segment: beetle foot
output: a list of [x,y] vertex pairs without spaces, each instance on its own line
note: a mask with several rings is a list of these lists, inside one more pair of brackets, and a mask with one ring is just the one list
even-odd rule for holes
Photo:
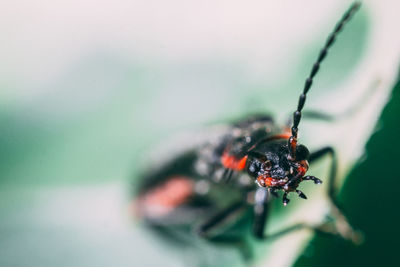
[[287,198],[288,193],[286,191],[283,195],[283,205],[286,206],[287,206],[288,202],[289,204],[290,199]]
[[319,180],[321,179],[314,177],[316,176],[306,176],[301,179],[306,180],[311,180],[316,184],[322,184],[322,180]]

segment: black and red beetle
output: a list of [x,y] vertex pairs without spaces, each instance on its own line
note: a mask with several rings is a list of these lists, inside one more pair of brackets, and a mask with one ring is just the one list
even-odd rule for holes
[[[311,181],[317,184],[323,183],[320,179],[306,174],[310,164],[327,155],[331,156],[331,168],[328,180],[328,195],[334,207],[335,224],[312,226],[315,230],[337,234],[354,241],[357,237],[336,201],[335,182],[337,163],[335,151],[330,145],[310,153],[306,146],[298,143],[298,127],[302,116],[307,117],[306,113],[302,113],[307,94],[319,69],[321,64],[342,28],[359,8],[361,3],[355,1],[336,25],[319,54],[305,83],[291,125],[281,127],[275,124],[272,117],[261,114],[255,115],[218,129],[208,141],[197,147],[186,151],[158,168],[145,174],[140,185],[136,190],[135,206],[137,214],[151,226],[161,229],[172,225],[194,229],[200,236],[211,237],[219,230],[220,226],[238,217],[241,212],[252,207],[253,218],[253,234],[260,239],[268,237],[264,233],[268,216],[268,211],[273,196],[277,197],[279,191],[283,191],[283,204],[287,205],[289,201],[288,194],[293,193],[304,199],[308,197],[297,187],[304,181]],[[281,231],[276,235],[311,225],[298,224]]]

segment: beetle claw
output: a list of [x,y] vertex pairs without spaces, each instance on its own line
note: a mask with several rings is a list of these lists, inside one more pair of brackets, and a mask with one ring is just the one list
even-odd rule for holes
[[290,199],[287,198],[287,194],[289,193],[285,192],[283,196],[283,205],[285,206],[289,203]]
[[316,179],[313,180],[315,184],[322,184],[322,180],[318,179],[319,178],[313,177]]
[[296,192],[299,196],[300,197],[304,199],[307,199],[307,197],[302,191],[298,190],[296,190]]

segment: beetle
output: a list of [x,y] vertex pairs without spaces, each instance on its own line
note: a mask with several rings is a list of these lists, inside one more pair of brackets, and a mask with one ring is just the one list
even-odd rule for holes
[[[294,230],[306,227],[322,232],[337,234],[355,242],[360,238],[348,222],[336,198],[335,182],[337,165],[336,153],[333,147],[327,146],[311,153],[305,145],[298,143],[298,128],[302,117],[307,117],[303,110],[309,90],[318,71],[330,48],[345,25],[360,7],[360,3],[355,1],[344,14],[328,37],[316,60],[306,80],[290,125],[280,126],[275,123],[272,117],[264,114],[256,114],[221,128],[207,141],[199,146],[181,153],[156,169],[144,174],[139,185],[136,189],[135,209],[137,214],[149,225],[160,230],[173,226],[193,228],[198,235],[208,238],[215,236],[215,232],[221,232],[221,226],[232,221],[245,211],[252,208],[253,220],[252,232],[257,239],[264,239],[278,236]],[[331,163],[328,181],[328,196],[332,203],[335,220],[333,224],[324,223],[316,226],[297,224],[271,235],[266,236],[265,231],[269,208],[274,197],[278,197],[282,190],[282,201],[285,206],[290,202],[289,194],[295,193],[300,198],[307,199],[306,194],[297,188],[304,180],[320,184],[322,180],[314,176],[306,175],[310,165],[325,156],[331,156]],[[322,113],[320,118],[324,118]]]

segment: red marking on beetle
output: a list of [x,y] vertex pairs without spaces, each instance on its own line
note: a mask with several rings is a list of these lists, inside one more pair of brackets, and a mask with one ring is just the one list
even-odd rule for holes
[[283,179],[279,179],[270,177],[269,174],[265,174],[257,177],[257,180],[260,186],[261,185],[263,187],[267,187],[284,186],[287,182],[287,180]]
[[295,152],[296,151],[297,143],[297,138],[293,137],[290,141],[291,151]]
[[273,178],[271,177],[267,177],[269,178],[264,179],[264,182],[266,186],[271,186],[272,184]]
[[291,137],[291,133],[286,131],[284,133],[275,135],[274,137],[273,135],[274,139],[289,139]]
[[225,168],[232,169],[238,171],[242,170],[245,168],[247,159],[248,157],[247,155],[239,159],[238,159],[234,156],[229,155],[228,153],[224,153],[221,158],[221,162]]
[[298,171],[299,175],[303,176],[305,175],[307,171],[309,166],[307,161],[305,160],[303,160],[299,162],[300,166],[297,169],[297,173]]
[[289,139],[291,136],[291,131],[290,127],[285,127],[282,132],[282,133],[274,135],[269,138],[273,139]]
[[300,167],[297,168],[297,172],[298,172],[300,176],[304,176],[305,172],[306,174],[306,169],[305,168],[300,166]]
[[181,176],[174,176],[164,183],[147,193],[139,197],[138,202],[138,213],[140,216],[153,217],[161,217],[169,213],[175,208],[180,205],[184,203],[193,193],[194,182],[187,177]]

